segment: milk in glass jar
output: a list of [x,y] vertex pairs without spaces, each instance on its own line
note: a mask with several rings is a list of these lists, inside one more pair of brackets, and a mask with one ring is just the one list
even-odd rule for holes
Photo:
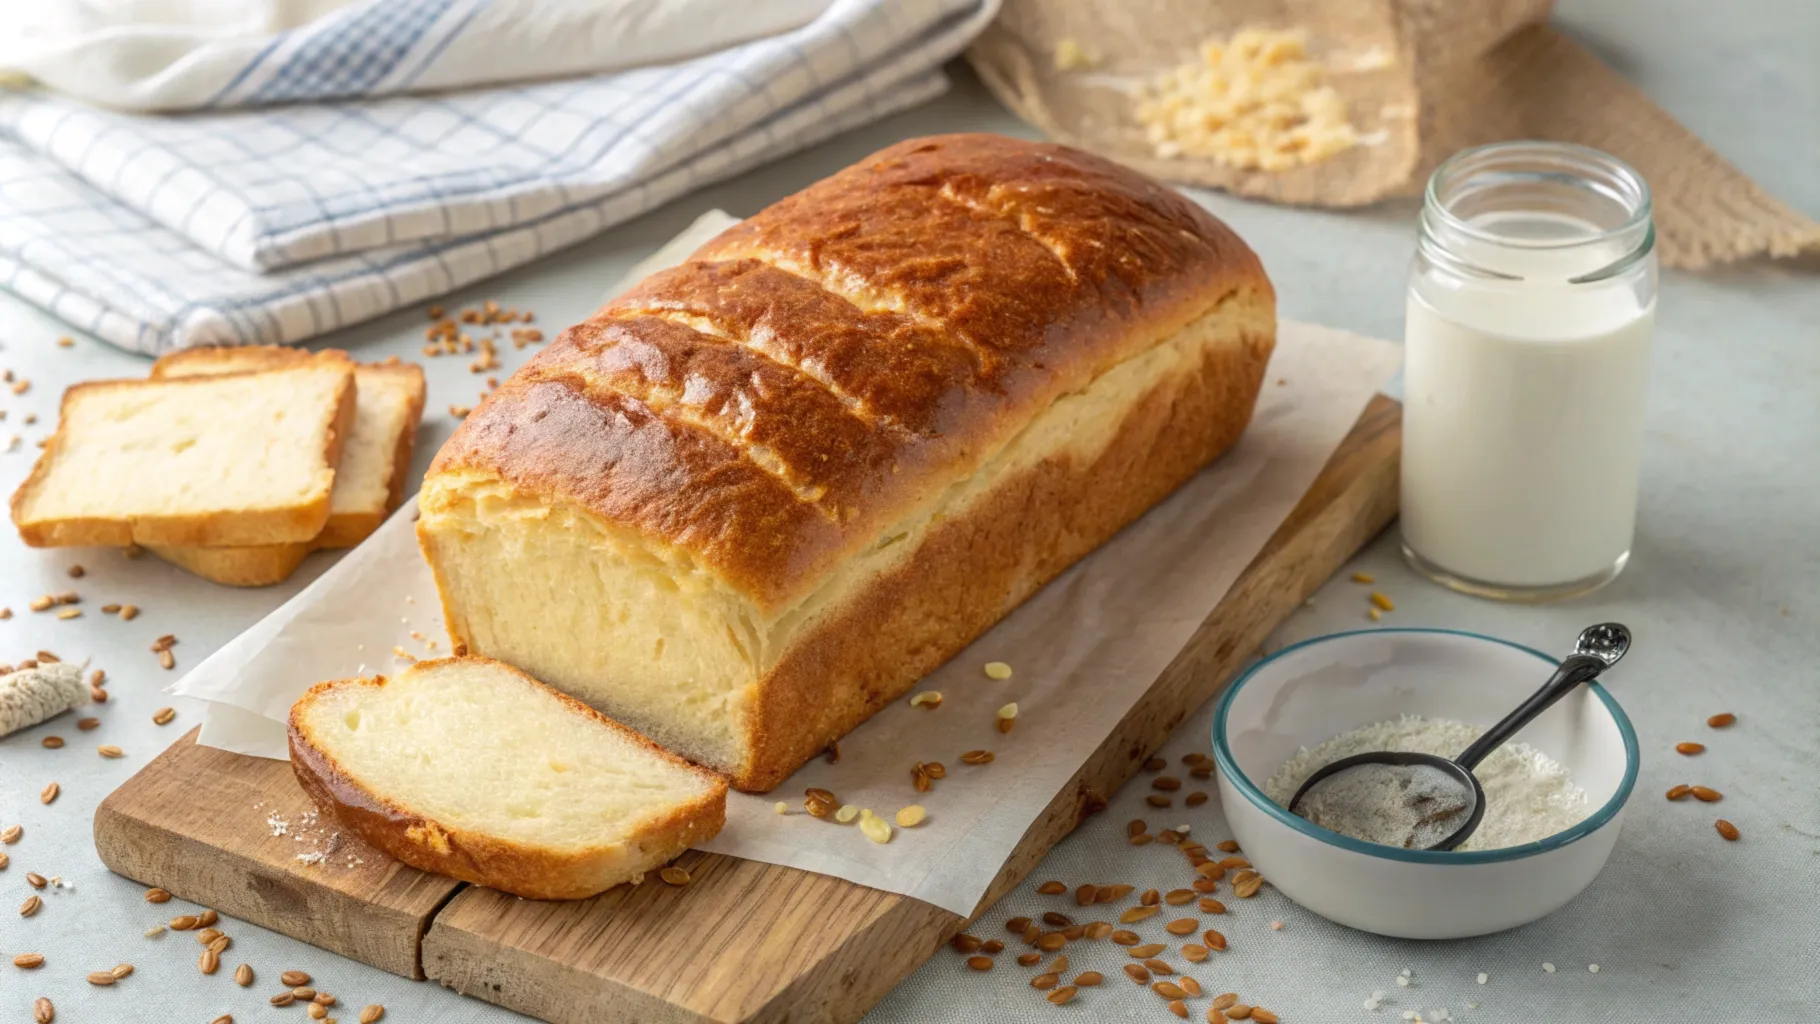
[[1550,142],[1510,142],[1460,152],[1438,168],[1427,186],[1407,299],[1401,529],[1405,556],[1421,573],[1461,591],[1508,600],[1545,600],[1586,592],[1616,578],[1630,557],[1637,508],[1645,395],[1658,278],[1649,191],[1640,174],[1611,156],[1584,147]]

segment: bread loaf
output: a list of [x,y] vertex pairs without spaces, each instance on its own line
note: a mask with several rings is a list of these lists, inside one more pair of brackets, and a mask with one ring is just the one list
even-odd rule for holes
[[1061,146],[978,134],[901,142],[773,206],[708,242],[683,266],[654,274],[541,352],[481,405],[440,451],[420,495],[419,540],[436,578],[453,642],[518,666],[751,790],[766,790],[894,698],[1233,444],[1247,425],[1275,338],[1274,293],[1255,256],[1230,230],[1182,196],[1117,165]]

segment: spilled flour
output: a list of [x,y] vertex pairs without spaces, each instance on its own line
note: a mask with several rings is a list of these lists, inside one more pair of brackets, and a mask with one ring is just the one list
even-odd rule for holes
[[[1590,811],[1584,791],[1575,785],[1564,766],[1525,743],[1510,742],[1492,752],[1474,771],[1486,795],[1485,815],[1478,829],[1458,848],[1463,851],[1498,849],[1533,842],[1564,831],[1586,818]],[[1262,787],[1268,797],[1285,808],[1301,784],[1319,768],[1345,757],[1380,750],[1419,752],[1453,758],[1484,733],[1483,727],[1454,721],[1409,716],[1365,726],[1332,738],[1312,748],[1304,748],[1281,766]]]

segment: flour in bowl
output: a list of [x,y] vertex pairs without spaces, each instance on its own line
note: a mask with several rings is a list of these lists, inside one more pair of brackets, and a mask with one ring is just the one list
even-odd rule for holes
[[[1486,795],[1485,815],[1478,829],[1458,848],[1463,851],[1497,849],[1533,842],[1564,831],[1583,820],[1589,811],[1586,795],[1573,781],[1565,768],[1549,756],[1524,743],[1510,742],[1493,751],[1474,771]],[[1340,735],[1311,748],[1303,748],[1273,774],[1263,787],[1267,797],[1285,808],[1304,781],[1322,767],[1344,757],[1375,751],[1418,752],[1453,758],[1485,732],[1483,727],[1459,722],[1406,715],[1397,719],[1368,725]]]

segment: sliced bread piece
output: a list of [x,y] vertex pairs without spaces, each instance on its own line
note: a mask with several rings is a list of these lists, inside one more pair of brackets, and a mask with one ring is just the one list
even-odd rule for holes
[[420,662],[397,675],[318,683],[293,705],[288,721],[294,774],[315,802],[371,845],[414,867],[535,899],[581,899],[647,872],[718,833],[725,821],[726,782],[504,663],[475,656]]
[[11,502],[12,518],[26,544],[34,546],[113,545],[223,546],[306,542],[318,536],[329,517],[334,477],[356,408],[353,366],[347,359],[318,356],[305,363],[267,372],[180,379],[100,381],[75,385],[64,394],[58,430]]
[[[369,536],[402,501],[413,448],[426,394],[424,374],[420,366],[394,361],[356,366],[356,412],[350,436],[337,470],[328,522],[315,544],[320,548],[352,548]],[[162,357],[153,365],[153,378],[172,378],[267,370],[309,361],[313,355],[288,346],[247,346],[241,347],[188,349]],[[257,556],[274,565],[270,552]],[[219,556],[208,560],[221,563]]]
[[[153,554],[192,573],[223,585],[254,587],[282,583],[316,549],[354,547],[371,534],[402,501],[425,396],[425,379],[420,366],[392,361],[356,366],[356,412],[331,493],[331,514],[321,533],[309,543],[236,547],[185,548],[151,546]],[[162,357],[153,365],[152,378],[163,379],[263,371],[306,363],[317,356],[286,345],[188,349]],[[345,357],[344,353],[329,351],[320,357]]]

